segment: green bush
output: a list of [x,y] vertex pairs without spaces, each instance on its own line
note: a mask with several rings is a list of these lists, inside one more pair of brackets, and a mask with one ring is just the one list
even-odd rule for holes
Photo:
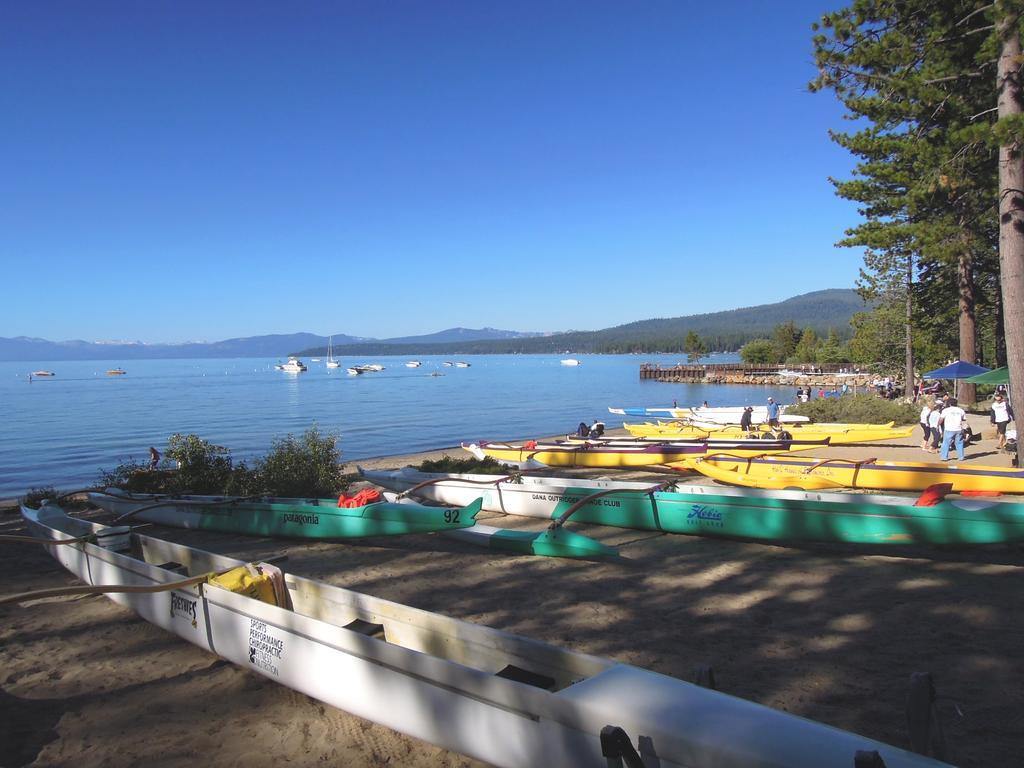
[[847,395],[841,397],[817,399],[787,407],[786,414],[807,416],[814,422],[832,422],[881,424],[892,421],[899,425],[916,424],[919,417],[920,407],[900,400],[889,400],[872,395]]
[[99,488],[114,487],[134,493],[160,493],[172,490],[173,478],[170,473],[164,470],[151,470],[147,464],[143,464],[131,459],[121,463],[112,470],[100,470],[100,477],[96,483]]
[[214,445],[194,434],[175,433],[169,439],[165,456],[178,465],[177,472],[173,473],[171,484],[174,491],[198,494],[217,494],[222,493],[235,469],[230,454],[230,450],[222,446]]
[[342,475],[340,469],[340,453],[336,446],[338,436],[331,434],[321,435],[318,428],[314,425],[299,438],[289,435],[282,439],[275,440],[270,453],[256,462],[253,471],[256,476],[255,485],[263,495],[294,497],[317,497],[336,496],[347,487],[347,481]]
[[165,455],[178,469],[154,470],[134,460],[124,462],[110,472],[102,470],[98,484],[104,487],[117,487],[135,493],[183,493],[242,496],[261,496],[265,495],[309,498],[336,495],[348,487],[348,480],[342,477],[339,465],[340,453],[336,446],[337,436],[321,434],[314,426],[299,438],[289,435],[273,443],[272,450],[265,456],[256,460],[251,468],[244,463],[234,464],[228,448],[212,444],[193,434],[173,434],[169,440]]
[[500,463],[493,458],[488,456],[483,459],[472,458],[458,459],[448,456],[435,460],[426,460],[416,467],[419,471],[426,472],[460,474],[485,474],[502,475],[511,473],[514,469],[506,465]]

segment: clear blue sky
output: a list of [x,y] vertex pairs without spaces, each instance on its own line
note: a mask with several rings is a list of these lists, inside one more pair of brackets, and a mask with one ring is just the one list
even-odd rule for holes
[[853,286],[860,253],[832,246],[858,218],[853,206],[835,197],[826,177],[847,175],[853,162],[826,134],[844,125],[834,96],[806,92],[813,70],[810,24],[836,2],[505,2],[366,1],[311,3],[7,3],[0,14],[0,261],[6,289],[0,307],[0,336],[177,341],[303,331],[381,337],[431,332],[455,326],[541,331],[602,328],[636,320],[749,306],[823,288]]

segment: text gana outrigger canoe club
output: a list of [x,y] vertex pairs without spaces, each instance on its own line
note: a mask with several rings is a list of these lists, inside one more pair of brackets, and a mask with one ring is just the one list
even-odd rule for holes
[[[535,500],[561,502],[571,504],[577,503],[586,497],[554,494],[532,494],[531,498]],[[606,498],[601,498],[586,502],[589,504],[613,507],[620,507],[622,503],[618,500]]]

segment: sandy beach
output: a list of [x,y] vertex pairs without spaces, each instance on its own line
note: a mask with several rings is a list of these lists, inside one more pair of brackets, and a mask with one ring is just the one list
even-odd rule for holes
[[[907,747],[904,707],[910,673],[926,670],[934,675],[953,763],[963,766],[1019,765],[1024,734],[1024,614],[1019,609],[1024,562],[1024,547],[873,549],[830,545],[780,546],[581,525],[573,528],[620,550],[624,558],[614,563],[495,555],[440,536],[425,535],[332,544],[245,538],[153,527],[149,533],[247,560],[285,553],[287,571],[688,680],[699,665],[713,665],[719,690],[890,743]],[[336,710],[226,663],[143,621],[102,597],[47,599],[0,609],[0,766],[313,766],[476,766],[481,764]],[[6,545],[0,567],[5,595],[74,582],[39,546]],[[928,461],[917,436],[885,444],[832,448],[820,455]],[[1008,466],[1008,456],[997,452],[986,421],[971,417],[986,439],[968,449],[969,462]],[[399,467],[460,449],[359,462],[373,468]],[[484,513],[480,520],[505,527],[540,529],[544,522]],[[0,511],[0,534],[23,531],[15,508]]]

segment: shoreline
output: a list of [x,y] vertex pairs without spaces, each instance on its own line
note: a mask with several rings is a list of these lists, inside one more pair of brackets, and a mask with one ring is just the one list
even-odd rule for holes
[[[835,458],[859,459],[871,456],[872,448],[881,449],[886,459],[897,461],[940,461],[936,455],[927,453],[919,449],[920,433],[915,429],[915,434],[908,438],[886,441],[845,445],[828,446],[819,450],[799,452],[793,455],[822,455]],[[344,460],[339,465],[346,474],[354,474],[356,466],[363,466],[369,469],[395,469],[429,460],[433,461],[448,457],[457,459],[468,458],[469,454],[458,445],[434,448],[412,453],[389,454],[358,459]],[[967,419],[972,428],[982,439],[966,448],[964,463],[1006,467],[1011,466],[1009,455],[996,450],[991,426],[984,415],[970,413]],[[529,439],[544,441],[564,439],[565,433],[546,437],[527,437],[508,439],[499,441],[517,444]],[[0,510],[17,507],[20,496],[0,498]],[[605,437],[628,437],[629,433],[625,428],[606,428]],[[666,469],[653,467],[649,469],[628,470],[631,474],[664,473]],[[694,481],[701,481],[703,476],[689,475]],[[624,470],[602,470],[622,474]]]
[[[720,691],[905,748],[904,708],[911,672],[932,671],[953,762],[964,768],[1015,764],[1024,691],[1005,682],[1024,678],[1019,638],[1024,635],[1024,614],[1017,609],[1024,559],[1021,545],[967,548],[768,544],[572,523],[573,529],[619,550],[617,561],[582,561],[496,554],[436,534],[384,537],[342,543],[256,538],[148,526],[146,534],[252,561],[283,554],[286,572],[687,680],[699,665],[713,666]],[[338,764],[361,768],[400,765],[416,768],[485,768],[482,764],[336,710],[197,649],[102,597],[48,599],[0,608],[0,716],[11,726],[0,730],[0,751],[15,766],[125,766],[143,764],[190,768],[198,762],[229,765]],[[65,585],[74,580],[38,545],[9,545],[0,567],[6,594]],[[458,447],[358,461],[363,465],[386,468],[464,452]],[[897,455],[919,452],[917,436],[886,446],[879,444],[829,449]],[[546,521],[484,513],[482,522],[539,531]],[[0,514],[0,534],[24,531],[19,514]],[[971,448],[982,462],[992,441]],[[951,698],[965,714],[957,717]]]

